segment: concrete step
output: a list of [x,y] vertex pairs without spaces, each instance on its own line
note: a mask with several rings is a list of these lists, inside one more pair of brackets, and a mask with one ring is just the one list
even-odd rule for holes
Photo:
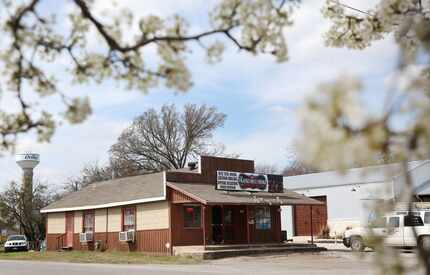
[[[243,249],[262,248],[283,247],[287,245],[291,245],[292,244],[276,243],[271,243],[267,244],[249,244],[251,245],[243,244],[238,245],[236,244],[212,245],[208,245],[203,248],[202,250],[211,251],[223,250],[238,249]],[[304,243],[302,244],[293,244],[296,246],[309,246],[309,244]]]
[[298,253],[313,252],[317,252],[326,251],[327,249],[322,247],[318,247],[315,245],[307,244],[299,245],[289,245],[266,247],[252,247],[236,249],[228,249],[208,250],[198,251],[188,250],[190,251],[183,250],[179,253],[175,253],[175,255],[189,256],[201,259],[215,259],[240,256],[261,254]]

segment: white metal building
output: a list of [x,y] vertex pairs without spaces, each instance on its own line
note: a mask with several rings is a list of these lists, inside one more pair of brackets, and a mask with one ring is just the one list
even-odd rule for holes
[[[353,227],[367,223],[369,216],[369,208],[376,200],[398,199],[402,193],[403,179],[399,176],[400,164],[390,164],[384,165],[350,169],[344,175],[334,171],[308,174],[298,176],[284,177],[284,188],[303,194],[309,197],[316,197],[321,198],[326,201],[326,211],[324,211],[324,218],[332,236],[342,234],[347,227]],[[422,200],[430,201],[430,160],[424,161],[414,161],[409,163],[409,170],[414,184],[415,192]],[[287,231],[288,238],[298,235],[303,235],[303,220],[309,220],[309,218],[297,217],[295,209],[291,206],[282,207],[282,229]],[[300,231],[296,225],[301,222]],[[304,212],[299,212],[302,217]]]

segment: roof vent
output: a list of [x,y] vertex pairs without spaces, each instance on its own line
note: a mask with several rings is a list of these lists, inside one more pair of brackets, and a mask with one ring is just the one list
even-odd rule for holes
[[188,168],[191,170],[195,170],[197,167],[197,162],[188,162]]

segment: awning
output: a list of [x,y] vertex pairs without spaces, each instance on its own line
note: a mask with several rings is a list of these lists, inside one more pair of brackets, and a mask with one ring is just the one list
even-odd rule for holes
[[237,204],[260,205],[320,205],[325,203],[319,201],[291,191],[286,191],[283,193],[249,192],[216,190],[214,185],[202,183],[189,183],[167,182],[167,186],[192,198],[199,202],[207,205],[222,204]]

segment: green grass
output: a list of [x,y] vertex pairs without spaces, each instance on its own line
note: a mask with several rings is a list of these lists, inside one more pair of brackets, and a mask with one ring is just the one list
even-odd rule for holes
[[169,256],[155,256],[137,252],[103,252],[83,251],[47,252],[40,252],[37,251],[33,252],[12,252],[8,253],[0,252],[0,260],[21,260],[44,261],[66,262],[75,263],[98,263],[121,264],[195,264],[201,262],[201,260],[191,257]]

